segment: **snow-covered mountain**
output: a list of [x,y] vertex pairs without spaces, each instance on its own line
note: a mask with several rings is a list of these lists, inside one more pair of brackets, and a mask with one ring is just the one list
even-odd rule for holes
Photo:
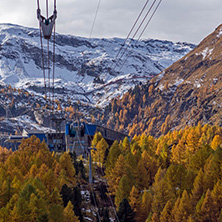
[[[94,38],[90,39],[68,35],[64,35],[56,34],[55,75],[56,97],[62,97],[67,96],[73,100],[80,100],[80,101],[102,106],[109,102],[112,98],[122,94],[140,82],[145,82],[187,54],[195,45],[187,43],[165,41],[149,39],[140,41],[130,40],[126,43],[128,47],[125,54],[120,60],[116,59],[117,54],[124,43],[124,39],[117,38],[107,39],[98,39]],[[35,93],[42,93],[44,84],[42,68],[42,56],[39,30],[10,24],[0,24],[0,83],[10,85],[17,88],[24,88]],[[46,56],[47,42],[43,39],[43,44],[45,59],[45,67],[46,65]],[[50,40],[50,63],[52,66],[52,58],[53,44]],[[48,73],[46,70],[46,75],[48,78]]]

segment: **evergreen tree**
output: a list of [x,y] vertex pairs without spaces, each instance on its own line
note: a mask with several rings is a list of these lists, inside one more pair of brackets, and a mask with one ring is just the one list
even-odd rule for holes
[[109,212],[108,208],[105,208],[103,216],[103,218],[102,222],[110,222],[109,213]]
[[222,137],[219,135],[215,135],[211,143],[211,146],[213,150],[215,150],[220,146],[222,145]]
[[159,222],[159,220],[158,216],[156,212],[154,212],[152,216],[152,218],[151,222]]
[[118,188],[119,182],[123,175],[126,175],[126,168],[125,159],[123,155],[121,153],[118,158],[116,162],[115,166],[112,170],[108,178],[109,190],[111,194],[115,194]]
[[125,175],[124,174],[120,181],[115,196],[115,202],[116,206],[119,206],[120,203],[125,197],[127,200],[130,193],[131,189],[130,182],[129,178]]
[[222,208],[222,185],[220,179],[215,185],[211,193],[212,194],[213,202],[214,200],[215,207],[214,209],[216,218],[219,218],[220,212]]
[[58,222],[59,222],[63,221],[64,217],[63,212],[63,208],[62,206],[58,204],[56,204],[52,205],[49,209],[49,221]]
[[137,217],[137,213],[140,214],[139,209],[140,204],[141,200],[140,199],[140,195],[138,189],[134,186],[133,186],[129,196],[129,202],[131,207],[135,214],[135,217]]
[[206,222],[211,221],[217,221],[217,215],[215,213],[215,202],[213,200],[211,193],[212,192],[208,189],[204,200],[201,207],[200,216],[199,214],[200,221]]
[[64,216],[64,220],[62,221],[67,222],[79,222],[78,217],[76,217],[73,210],[73,206],[71,202],[72,201],[69,201],[65,209],[64,210],[64,214],[63,212]]
[[127,199],[125,197],[121,202],[119,206],[119,211],[118,209],[117,215],[119,219],[120,222],[135,222],[133,210],[131,208]]
[[144,191],[143,195],[142,196],[141,204],[139,205],[139,209],[136,215],[136,220],[139,221],[145,221],[146,219],[149,215],[151,211],[152,206],[152,202],[153,198],[151,192],[147,191]]
[[118,142],[116,139],[110,148],[109,153],[107,157],[107,160],[105,165],[106,167],[106,175],[109,175],[111,170],[114,168],[116,161],[121,153]]
[[38,222],[48,222],[49,220],[49,218],[47,213],[46,213],[39,215],[36,220]]
[[210,156],[204,167],[205,175],[205,182],[204,180],[206,191],[209,187],[209,189],[213,189],[214,185],[216,184],[217,180],[221,178],[222,174],[221,170],[222,158],[222,148],[218,147],[214,154]]
[[187,221],[189,216],[191,212],[191,208],[189,195],[188,194],[186,190],[184,190],[182,196],[179,200],[179,204],[177,205],[175,205],[173,212],[174,212],[173,217],[174,217],[174,221],[177,222],[185,222]]
[[192,193],[192,198],[191,196],[192,201],[191,201],[193,208],[195,207],[197,203],[200,199],[204,191],[204,175],[202,170],[200,169],[197,176],[196,177],[194,181]]
[[173,206],[171,201],[168,201],[163,210],[161,213],[160,218],[160,222],[171,222],[172,220],[172,212]]

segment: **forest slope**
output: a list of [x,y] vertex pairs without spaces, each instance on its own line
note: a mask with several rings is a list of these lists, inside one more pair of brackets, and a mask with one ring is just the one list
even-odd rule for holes
[[132,135],[138,133],[145,132],[157,136],[164,134],[173,129],[181,129],[188,125],[197,125],[198,122],[221,125],[222,105],[222,61],[221,57],[222,45],[222,24],[216,30],[207,37],[193,50],[181,59],[159,74],[146,84],[137,86],[124,95],[121,99],[113,99],[111,103],[106,107],[107,125],[116,129],[127,130]]

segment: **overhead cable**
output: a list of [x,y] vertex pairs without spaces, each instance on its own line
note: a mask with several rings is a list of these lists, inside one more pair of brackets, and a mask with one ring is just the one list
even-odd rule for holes
[[[151,21],[153,17],[156,12],[162,1],[163,0],[160,0],[153,12],[151,16],[147,22],[141,33],[138,38],[134,44],[137,44],[140,39],[141,41],[141,38],[147,28]],[[133,50],[132,48],[126,57],[119,70],[118,71],[120,72],[122,70],[123,66],[126,62],[130,54],[131,54]]]
[[99,9],[101,1],[102,0],[99,0],[97,6],[93,21],[92,26],[90,32],[89,38],[91,38],[94,28],[95,24]]
[[116,64],[115,63],[114,71],[115,69],[116,68],[118,64],[121,60],[125,53],[128,48],[129,47],[132,40],[133,39],[134,39],[137,34],[140,30],[143,24],[147,18],[151,11],[157,0],[154,0],[150,7],[149,8],[147,12],[143,18],[141,22],[136,30],[134,34],[127,45],[126,46],[124,50],[121,54],[121,55],[118,60]]
[[[147,0],[145,4],[139,14],[131,29],[126,38],[124,41],[123,45],[122,45],[117,54],[114,60],[116,60],[118,57],[120,53],[124,47],[132,32],[140,18],[147,5],[149,1],[150,0]],[[111,65],[110,69],[112,67]]]

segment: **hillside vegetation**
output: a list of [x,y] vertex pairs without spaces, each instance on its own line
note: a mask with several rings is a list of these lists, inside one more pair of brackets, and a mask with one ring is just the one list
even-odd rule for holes
[[170,130],[177,129],[181,129],[188,125],[193,126],[197,125],[200,120],[203,123],[222,125],[221,117],[222,113],[222,61],[221,57],[222,45],[222,26],[219,26],[214,32],[207,37],[193,50],[184,57],[159,74],[146,84],[138,85],[120,98],[114,98],[105,110],[105,121],[108,126],[128,132],[133,135],[145,132],[154,136],[159,136],[166,133]]
[[[59,157],[49,152],[45,143],[40,143],[40,140],[33,137],[22,141],[18,151],[12,152],[9,150],[0,147],[0,221],[5,222],[11,221],[24,222],[39,221],[78,222],[78,218],[74,213],[78,209],[73,206],[73,200],[67,201],[64,191],[68,189],[73,190],[77,186],[76,172],[69,154],[64,153]],[[69,195],[71,199],[71,193]]]
[[[115,204],[118,210],[119,221],[158,222],[182,222],[193,221],[197,222],[216,221],[221,221],[222,215],[222,132],[222,127],[206,125],[202,126],[199,124],[198,126],[184,129],[184,130],[169,132],[164,136],[157,139],[151,136],[142,135],[134,137],[130,143],[127,137],[122,143],[114,142],[107,155],[105,143],[103,139],[98,135],[93,139],[97,149],[93,156],[93,159],[105,167],[105,177],[108,182],[110,194],[114,195]],[[125,220],[126,216],[129,219]]]

